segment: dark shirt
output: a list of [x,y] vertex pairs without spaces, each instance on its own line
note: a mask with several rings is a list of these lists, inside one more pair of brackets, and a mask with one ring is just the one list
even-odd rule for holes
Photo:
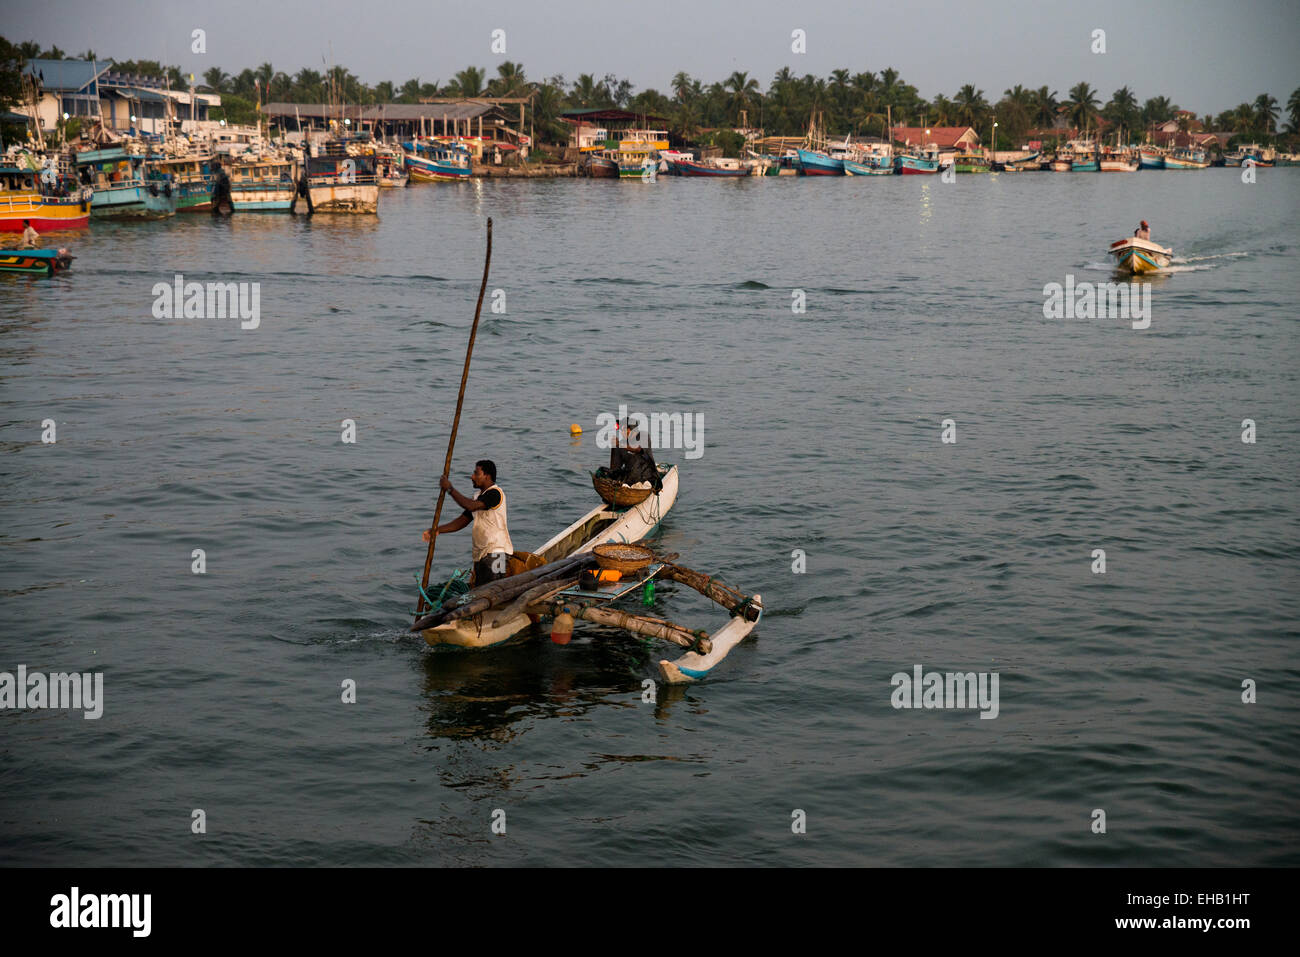
[[[496,508],[501,502],[501,495],[499,490],[495,488],[491,488],[480,492],[475,497],[476,500],[483,502],[485,508],[489,509]],[[467,518],[472,519],[474,514],[469,510],[465,509],[462,514]]]
[[651,451],[647,448],[636,450],[620,448],[612,448],[608,477],[628,485],[633,485],[643,482],[649,482],[657,491],[661,486],[661,480]]

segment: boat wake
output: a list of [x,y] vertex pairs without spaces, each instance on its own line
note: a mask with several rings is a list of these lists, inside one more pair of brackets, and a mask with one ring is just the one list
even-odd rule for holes
[[1221,259],[1233,259],[1246,257],[1250,254],[1244,251],[1202,256],[1190,256],[1186,257],[1178,256],[1173,257],[1173,263],[1196,263]]

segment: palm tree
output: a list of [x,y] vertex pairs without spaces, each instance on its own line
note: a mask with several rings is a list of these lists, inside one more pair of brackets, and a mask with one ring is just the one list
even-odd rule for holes
[[476,97],[482,95],[485,71],[479,67],[470,66],[455,74],[453,80],[449,86],[449,90],[454,89],[456,95],[468,98]]
[[308,68],[302,68],[294,75],[294,96],[297,101],[302,102],[319,103],[322,99],[322,74]]
[[526,95],[529,89],[522,64],[506,61],[496,67],[498,75],[489,85],[489,92],[498,97],[515,97]]
[[1121,128],[1133,129],[1141,120],[1140,113],[1135,95],[1126,85],[1114,92],[1103,110],[1103,114],[1107,120]]
[[1177,107],[1165,96],[1159,96],[1148,99],[1143,106],[1141,113],[1141,118],[1143,125],[1148,127],[1166,122],[1174,117]]
[[985,99],[982,90],[978,90],[971,84],[965,84],[956,95],[954,105],[956,109],[955,114],[958,121],[965,125],[978,128],[982,123],[989,109],[989,105]]
[[1070,89],[1070,99],[1067,104],[1067,114],[1070,121],[1076,128],[1083,129],[1090,125],[1095,119],[1098,113],[1098,106],[1095,93],[1087,82],[1080,82]]
[[684,71],[679,71],[672,79],[672,88],[675,97],[679,103],[684,103],[689,95],[691,84],[691,77]]
[[1253,104],[1257,127],[1269,136],[1273,134],[1278,116],[1277,108],[1278,104],[1276,99],[1270,95],[1266,93],[1259,95]]
[[1292,134],[1300,130],[1300,88],[1297,88],[1289,97],[1287,103],[1287,109],[1289,117],[1289,127]]
[[730,112],[735,121],[738,121],[741,110],[748,110],[751,98],[759,95],[757,80],[748,77],[747,72],[735,71],[727,80],[725,86],[730,89],[731,93],[729,104]]
[[1055,125],[1057,119],[1059,108],[1058,94],[1047,86],[1043,86],[1033,93],[1033,108],[1034,120],[1040,128],[1049,129]]
[[592,108],[606,105],[607,91],[597,82],[592,74],[586,73],[579,75],[578,79],[573,83],[569,98],[575,107],[582,108]]
[[205,82],[210,89],[217,93],[222,93],[227,91],[227,87],[230,81],[230,77],[220,67],[213,67],[204,72],[203,76]]
[[1250,103],[1241,103],[1234,111],[1234,118],[1232,128],[1235,133],[1250,133],[1256,130],[1257,117],[1254,109]]

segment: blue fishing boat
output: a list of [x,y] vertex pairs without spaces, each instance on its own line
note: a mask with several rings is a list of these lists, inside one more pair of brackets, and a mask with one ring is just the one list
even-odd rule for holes
[[894,171],[901,175],[934,174],[940,170],[940,161],[937,148],[932,147],[922,152],[907,152],[894,155]]
[[420,182],[466,181],[471,172],[471,152],[457,142],[415,141],[403,143],[406,168],[412,180]]
[[800,170],[802,175],[819,175],[842,176],[845,172],[843,160],[833,158],[822,151],[799,148],[797,152]]
[[894,171],[892,161],[889,157],[879,156],[868,156],[862,162],[844,158],[843,163],[845,174],[852,176],[865,176],[892,175]]
[[1161,170],[1165,168],[1165,154],[1163,150],[1153,147],[1145,147],[1140,149],[1138,153],[1139,163],[1140,170],[1155,169]]
[[1071,160],[1070,169],[1071,172],[1100,172],[1100,167],[1099,162],[1095,155],[1090,157],[1081,155],[1077,155]]
[[128,155],[121,146],[77,153],[76,164],[90,183],[94,193],[91,203],[91,218],[118,218],[161,219],[175,214],[179,197],[170,180],[153,174],[146,159],[142,156]]

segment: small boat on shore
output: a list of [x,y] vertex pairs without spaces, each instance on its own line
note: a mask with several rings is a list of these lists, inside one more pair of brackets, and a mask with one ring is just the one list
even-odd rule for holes
[[74,258],[67,249],[0,249],[0,273],[16,273],[38,275],[49,277],[70,267]]
[[1165,159],[1166,151],[1157,147],[1143,147],[1138,150],[1139,169],[1144,170],[1161,170],[1165,168]]
[[1117,268],[1121,271],[1139,275],[1156,272],[1167,267],[1173,258],[1173,250],[1159,245],[1149,240],[1145,240],[1134,237],[1128,237],[1112,243],[1107,253],[1115,258]]
[[[674,564],[671,556],[659,556],[636,544],[653,531],[672,507],[678,493],[678,467],[660,465],[662,490],[626,507],[601,503],[531,553],[515,553],[520,572],[459,594],[454,583],[465,580],[459,572],[439,589],[429,588],[430,612],[414,622],[413,629],[432,647],[484,648],[499,645],[523,634],[546,617],[552,620],[551,637],[557,644],[566,644],[578,619],[667,640],[688,650],[676,660],[659,660],[660,677],[667,683],[687,683],[704,677],[758,624],[763,610],[760,595],[745,596],[711,578]],[[708,637],[660,619],[636,615],[610,607],[618,601],[652,595],[655,580],[670,580],[688,585],[726,608],[733,617]],[[609,545],[631,557],[610,580],[583,583],[583,572],[608,563]]]

